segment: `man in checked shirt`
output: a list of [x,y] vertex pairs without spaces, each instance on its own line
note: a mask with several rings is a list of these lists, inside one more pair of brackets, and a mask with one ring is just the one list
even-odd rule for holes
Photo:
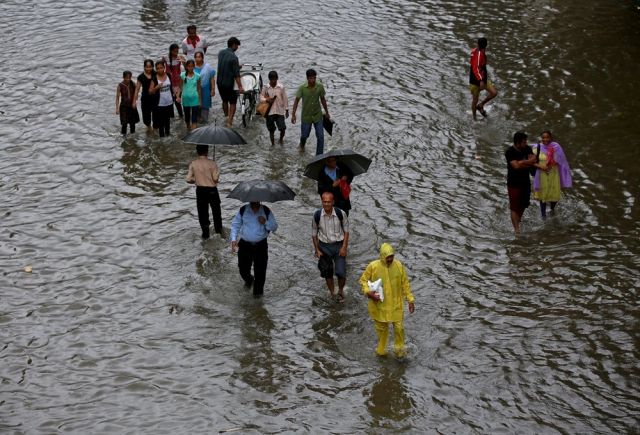
[[345,212],[333,206],[334,198],[332,192],[326,192],[321,195],[322,203],[322,208],[315,211],[312,223],[312,240],[321,275],[325,280],[331,296],[335,297],[334,274],[338,277],[338,285],[339,289],[337,297],[339,302],[344,302],[344,288],[346,280],[346,259],[349,237],[349,224],[348,217]]

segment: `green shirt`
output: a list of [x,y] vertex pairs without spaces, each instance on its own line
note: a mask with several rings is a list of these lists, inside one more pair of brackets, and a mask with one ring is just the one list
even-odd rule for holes
[[306,82],[297,89],[296,97],[302,99],[301,120],[304,123],[314,123],[322,120],[323,116],[322,107],[321,108],[320,98],[325,96],[325,91],[323,85],[317,82],[313,88],[309,88],[308,83]]

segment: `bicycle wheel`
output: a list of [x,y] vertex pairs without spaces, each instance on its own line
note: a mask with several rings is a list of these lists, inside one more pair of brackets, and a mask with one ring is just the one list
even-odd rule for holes
[[249,94],[245,112],[244,113],[242,119],[244,128],[245,127],[247,127],[251,121],[252,117],[255,112],[255,99],[253,94]]
[[242,121],[243,127],[247,127],[249,120],[248,113],[250,108],[250,104],[248,104],[247,98],[247,94],[243,96],[242,104],[242,108],[241,112],[242,116]]

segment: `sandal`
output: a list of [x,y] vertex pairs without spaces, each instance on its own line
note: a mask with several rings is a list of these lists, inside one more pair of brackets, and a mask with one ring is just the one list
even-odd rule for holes
[[344,295],[340,294],[338,294],[337,297],[337,302],[339,303],[343,303],[345,302],[345,298]]
[[483,117],[487,117],[487,114],[483,107],[477,104],[476,109]]

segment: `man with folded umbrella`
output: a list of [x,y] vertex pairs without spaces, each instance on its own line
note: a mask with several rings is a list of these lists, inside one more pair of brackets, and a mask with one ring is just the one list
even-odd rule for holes
[[[259,299],[263,294],[268,258],[268,248],[267,239],[270,232],[276,232],[278,225],[274,215],[269,208],[258,202],[251,202],[242,206],[232,221],[230,238],[232,253],[237,251],[239,272],[247,287],[253,286],[253,296]],[[252,264],[254,269],[254,275],[250,275]]]
[[219,179],[219,169],[215,161],[208,159],[208,145],[197,145],[196,150],[199,158],[190,163],[186,180],[189,184],[196,184],[196,193],[198,217],[202,232],[202,239],[209,239],[210,235],[210,223],[208,209],[211,206],[215,232],[221,234],[222,232],[221,203],[217,187]]
[[334,272],[338,279],[338,302],[344,302],[344,288],[346,280],[346,259],[349,237],[349,225],[348,218],[344,212],[334,206],[334,198],[332,192],[324,192],[322,196],[322,208],[315,211],[312,222],[312,241],[316,257],[319,259],[318,266],[332,297],[335,297]]
[[[308,69],[306,73],[307,82],[298,87],[292,110],[291,122],[295,125],[297,118],[296,112],[300,100],[302,100],[301,121],[301,128],[300,147],[304,148],[312,127],[315,129],[317,143],[316,150],[316,155],[322,154],[324,149],[324,141],[323,118],[330,119],[327,103],[325,97],[325,90],[322,84],[317,81],[317,72],[313,69]],[[324,116],[322,110],[324,107]]]

